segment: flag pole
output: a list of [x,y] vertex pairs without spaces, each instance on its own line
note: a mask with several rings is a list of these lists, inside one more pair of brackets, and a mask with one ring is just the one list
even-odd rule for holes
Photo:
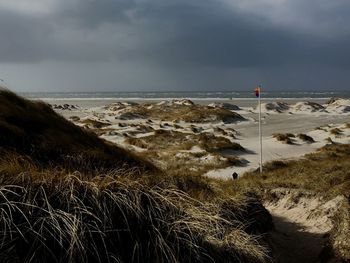
[[262,134],[261,117],[261,97],[262,85],[259,85],[259,136],[260,152],[260,174],[262,174]]

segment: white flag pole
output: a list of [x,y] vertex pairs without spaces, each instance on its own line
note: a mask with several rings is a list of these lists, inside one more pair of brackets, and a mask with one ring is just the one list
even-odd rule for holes
[[260,151],[260,174],[262,174],[262,134],[261,117],[261,97],[262,89],[262,85],[259,85],[259,135]]

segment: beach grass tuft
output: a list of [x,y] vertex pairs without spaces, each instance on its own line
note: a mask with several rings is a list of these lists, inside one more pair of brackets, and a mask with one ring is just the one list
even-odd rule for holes
[[299,138],[305,142],[310,143],[314,143],[315,141],[311,136],[304,134],[300,133],[302,134],[298,134],[298,138]]
[[281,133],[275,133],[274,135],[273,133],[273,138],[276,138],[277,140],[286,144],[294,144],[294,142],[292,138],[295,138],[295,135],[290,133],[283,134]]

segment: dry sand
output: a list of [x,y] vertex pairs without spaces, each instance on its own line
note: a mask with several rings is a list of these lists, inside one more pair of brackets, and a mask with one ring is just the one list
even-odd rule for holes
[[330,200],[325,200],[312,193],[298,190],[286,189],[273,189],[273,192],[276,198],[272,201],[264,204],[271,214],[275,226],[275,230],[271,232],[271,241],[274,251],[274,255],[277,261],[283,263],[307,263],[320,262],[320,254],[328,239],[327,234],[332,229],[332,217],[343,202],[346,202],[346,198],[342,196],[338,196]]

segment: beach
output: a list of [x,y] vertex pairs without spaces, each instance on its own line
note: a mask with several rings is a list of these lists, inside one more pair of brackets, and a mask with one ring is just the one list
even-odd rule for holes
[[[169,99],[165,100],[149,99],[104,99],[78,99],[66,99],[44,100],[53,105],[55,110],[76,124],[96,132],[100,137],[132,151],[137,152],[156,163],[162,168],[173,169],[174,163],[204,176],[222,179],[231,179],[234,171],[241,177],[245,172],[256,170],[259,166],[259,148],[257,99],[200,99],[196,100],[182,99]],[[305,154],[313,152],[329,143],[350,143],[350,129],[346,126],[350,121],[350,99],[339,99],[332,101],[321,98],[317,98],[303,101],[297,98],[274,99],[262,99],[262,123],[263,163],[278,160],[289,160],[295,158],[301,158]],[[289,133],[291,142],[278,140],[277,136]],[[181,115],[193,112],[193,116],[183,120],[179,115],[179,111]],[[312,142],[306,140],[300,134],[312,137]],[[207,118],[198,112],[205,112],[212,117]],[[229,120],[224,119],[231,113],[238,116],[229,116]]]

